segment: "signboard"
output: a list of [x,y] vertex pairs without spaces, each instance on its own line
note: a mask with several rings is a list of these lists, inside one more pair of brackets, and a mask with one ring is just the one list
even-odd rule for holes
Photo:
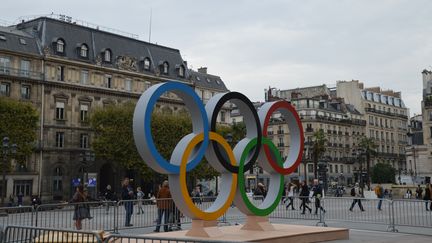
[[79,178],[73,178],[72,181],[72,186],[75,187],[79,186],[81,183],[81,179]]
[[88,177],[87,186],[90,187],[96,187],[97,183],[97,173],[88,173]]

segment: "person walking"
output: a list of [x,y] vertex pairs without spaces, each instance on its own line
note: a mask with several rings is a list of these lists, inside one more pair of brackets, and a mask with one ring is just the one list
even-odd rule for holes
[[305,214],[306,207],[308,209],[311,214],[312,210],[308,205],[307,205],[309,201],[309,189],[306,181],[303,181],[301,185],[300,197],[301,201],[302,201],[301,206],[303,210],[301,214]]
[[193,199],[194,203],[198,204],[202,204],[202,194],[200,188],[200,187],[198,184],[193,190],[191,193],[192,201]]
[[355,183],[355,187],[351,189],[351,196],[355,197],[354,198],[350,208],[348,210],[352,212],[355,205],[356,204],[358,204],[360,209],[362,212],[365,211],[363,207],[361,202],[362,192],[361,188],[359,188],[359,184],[357,183]]
[[265,187],[262,183],[258,183],[256,190],[254,191],[254,195],[257,196],[258,199],[260,199],[264,200],[265,196],[266,198],[267,192],[267,191]]
[[159,232],[160,230],[161,225],[162,221],[162,217],[164,217],[164,231],[167,232],[169,231],[168,227],[169,221],[170,210],[172,207],[172,199],[170,191],[169,184],[167,180],[165,180],[162,185],[156,196],[157,200],[158,215],[156,228],[153,232]]
[[285,202],[288,201],[290,202],[286,205],[286,207],[287,211],[290,206],[291,206],[291,209],[294,210],[295,210],[293,203],[294,197],[294,191],[296,187],[297,186],[293,183],[289,183],[287,186],[287,189]]
[[[425,189],[425,193],[423,199],[425,202],[426,211],[432,210],[432,202],[430,202],[431,198],[431,192],[432,188],[430,183],[427,183]],[[430,204],[428,208],[428,206],[429,202]]]
[[85,204],[88,198],[86,193],[84,191],[84,187],[83,185],[79,185],[76,189],[76,191],[71,201],[70,202],[75,204],[74,209],[73,221],[74,219],[75,221],[75,226],[77,230],[81,230],[82,228],[82,220],[85,219],[91,219],[89,208],[87,204]]
[[319,179],[314,179],[313,184],[314,182],[314,185],[312,189],[313,191],[313,195],[311,196],[315,198],[315,214],[319,213],[318,212],[318,209],[324,213],[327,211],[322,207],[321,202],[321,201],[323,194],[323,189],[321,185],[318,180]]
[[378,203],[377,209],[380,211],[382,210],[381,207],[382,207],[382,203],[384,195],[384,191],[382,186],[379,182],[374,189],[376,195],[379,200]]
[[138,208],[138,213],[136,214],[140,214],[143,213],[144,215],[144,211],[142,207],[143,203],[144,194],[141,189],[141,187],[137,187],[137,200],[138,200],[137,204]]
[[108,214],[109,213],[110,201],[114,201],[115,200],[113,190],[112,192],[111,185],[107,185],[104,193],[104,198],[106,202],[107,200],[106,205],[106,214]]
[[421,200],[422,198],[423,191],[420,185],[419,184],[416,190],[416,199]]
[[129,185],[130,181],[128,177],[125,177],[122,183],[122,192],[121,194],[122,200],[126,200],[124,201],[124,205],[126,213],[125,226],[127,227],[134,226],[130,223],[133,212],[133,201],[130,201],[134,199],[134,192],[131,186]]

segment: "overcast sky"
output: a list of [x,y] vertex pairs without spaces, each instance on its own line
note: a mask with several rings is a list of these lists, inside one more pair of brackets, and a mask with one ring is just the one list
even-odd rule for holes
[[119,1],[108,0],[98,1],[94,0],[46,1],[23,0],[19,1],[2,1],[0,19],[14,21],[21,16],[55,13],[61,13],[93,23],[137,34],[144,40],[148,40],[149,30],[149,16],[152,9],[152,42],[179,49],[191,68],[197,69],[202,66],[208,66],[209,73],[221,76],[230,90],[234,90],[242,92],[255,101],[264,99],[264,89],[269,86],[285,89],[324,84],[334,86],[337,80],[360,80],[368,86],[377,86],[402,92],[402,96],[412,115],[421,111],[422,76],[421,71],[426,68],[430,70],[432,63],[432,1],[425,0],[387,1],[360,1],[356,0],[312,1],[262,0],[258,1],[210,0],[186,0],[180,1],[157,0],[151,1],[143,0]]

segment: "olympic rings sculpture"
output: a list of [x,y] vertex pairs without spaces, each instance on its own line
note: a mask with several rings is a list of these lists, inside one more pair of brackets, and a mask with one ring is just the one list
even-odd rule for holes
[[[192,219],[215,220],[222,216],[233,202],[241,212],[247,215],[267,216],[278,206],[284,187],[284,176],[294,172],[301,162],[304,140],[303,128],[299,116],[288,101],[278,101],[265,103],[257,112],[251,101],[241,93],[235,92],[230,92],[218,94],[212,97],[205,106],[192,88],[184,84],[176,82],[166,82],[152,86],[142,94],[135,108],[133,120],[133,131],[135,143],[139,154],[149,167],[162,174],[168,174],[172,197],[180,211]],[[161,156],[154,143],[151,131],[151,116],[157,101],[164,92],[172,92],[182,99],[191,116],[192,122],[192,132],[181,139],[176,146],[169,161]],[[190,198],[186,183],[186,173],[196,167],[205,156],[211,166],[221,174],[220,187],[220,192],[211,206],[205,210],[198,208]],[[232,149],[226,140],[220,135],[216,133],[216,125],[217,117],[224,104],[228,101],[236,105],[241,112],[247,130],[245,138],[239,141]],[[269,174],[270,180],[268,192],[262,203],[256,207],[248,198],[245,189],[244,172],[252,168],[255,161]],[[289,128],[291,139],[289,153],[285,161],[281,158],[279,150],[267,136],[270,119],[275,112],[279,112],[283,117]]]

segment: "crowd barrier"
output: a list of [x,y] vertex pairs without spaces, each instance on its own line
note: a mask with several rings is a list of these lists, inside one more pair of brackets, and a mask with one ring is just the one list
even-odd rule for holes
[[[36,207],[10,207],[0,208],[0,225],[5,226],[15,225],[33,227],[52,228],[68,230],[74,230],[75,226],[73,217],[75,208],[79,206],[84,206],[89,208],[92,219],[82,221],[82,228],[86,230],[102,230],[107,232],[120,233],[123,229],[137,228],[156,227],[158,220],[158,205],[167,205],[168,218],[166,223],[163,216],[159,227],[162,232],[165,226],[175,231],[184,224],[192,223],[192,220],[179,212],[171,199],[152,200],[147,198],[146,200],[112,201],[105,201],[78,203],[43,204]],[[286,208],[291,199],[283,198],[275,210],[269,215],[270,219],[282,220],[287,219],[316,221],[317,225],[327,226],[327,221],[336,221],[386,225],[389,231],[397,231],[398,227],[406,226],[411,227],[432,228],[432,211],[426,211],[426,203],[432,203],[423,200],[405,199],[400,200],[356,198],[350,197],[325,197],[319,200],[325,211],[315,209],[315,198],[303,198],[311,209],[306,209],[303,215],[301,208],[302,198],[295,196],[292,200],[293,204]],[[245,222],[245,217],[234,205],[218,220],[220,225],[227,225]],[[215,198],[211,197],[193,198],[196,206],[204,210],[210,207]],[[133,210],[130,225],[126,224],[126,205],[132,203]],[[250,201],[257,205],[262,202],[262,198],[256,197],[250,197]],[[362,204],[364,211],[359,207],[358,201]],[[378,210],[378,205],[381,200],[381,210]],[[350,212],[351,205],[355,201],[355,205]]]

